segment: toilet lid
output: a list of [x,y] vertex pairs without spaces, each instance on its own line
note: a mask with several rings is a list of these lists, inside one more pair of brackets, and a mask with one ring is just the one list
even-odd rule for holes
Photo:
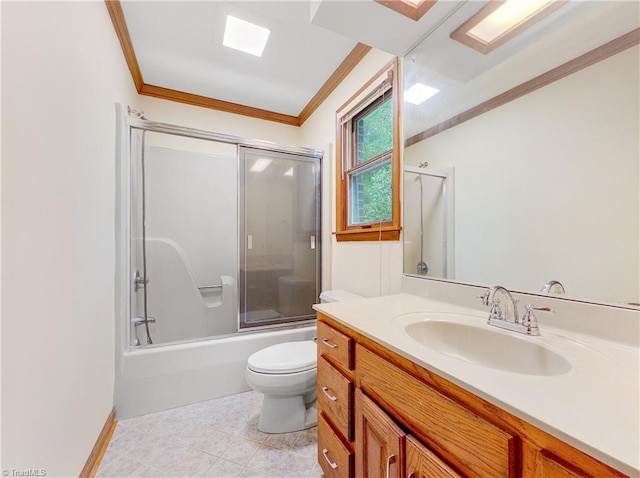
[[267,347],[251,355],[248,360],[248,368],[256,372],[276,374],[300,372],[312,369],[317,366],[317,350],[315,341],[307,340],[309,341],[303,341],[282,343]]

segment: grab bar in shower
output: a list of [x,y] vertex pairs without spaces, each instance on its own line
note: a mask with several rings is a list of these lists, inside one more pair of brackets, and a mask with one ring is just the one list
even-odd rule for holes
[[222,289],[223,287],[223,285],[206,285],[204,286],[197,286],[198,290],[217,289]]

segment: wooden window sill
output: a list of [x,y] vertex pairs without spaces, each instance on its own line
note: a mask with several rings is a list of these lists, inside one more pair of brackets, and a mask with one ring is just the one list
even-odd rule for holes
[[376,228],[373,227],[365,229],[361,228],[356,228],[334,233],[338,242],[357,241],[370,241],[374,242],[381,241],[396,241],[400,239],[400,234],[401,228],[397,227],[387,226],[388,227]]

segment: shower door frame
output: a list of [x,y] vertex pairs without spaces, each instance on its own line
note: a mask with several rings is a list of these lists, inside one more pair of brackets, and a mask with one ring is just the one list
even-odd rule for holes
[[[178,342],[170,342],[140,346],[133,346],[131,328],[132,307],[130,291],[134,281],[131,265],[131,223],[132,217],[131,204],[132,184],[130,171],[132,166],[131,149],[131,135],[133,130],[148,131],[235,145],[237,149],[237,165],[239,169],[240,147],[266,150],[274,152],[318,158],[322,165],[323,151],[295,146],[284,146],[273,142],[242,137],[148,120],[140,116],[131,116],[136,113],[129,109],[129,115],[120,104],[116,104],[117,130],[116,141],[118,145],[117,151],[116,172],[118,179],[116,193],[117,210],[116,219],[118,226],[116,233],[116,258],[121,273],[116,273],[116,310],[120,319],[116,328],[116,340],[119,348],[128,351],[139,351],[152,348],[174,345]],[[315,317],[300,321],[293,321],[270,325],[241,329],[238,303],[236,320],[237,330],[232,335],[268,329],[295,327],[315,321]],[[318,277],[317,290],[321,289],[320,257],[321,251],[319,247],[317,262]],[[199,342],[219,338],[218,336],[191,339],[187,342]],[[318,237],[318,248],[322,243]],[[319,179],[322,188],[322,174]],[[238,278],[240,274],[238,258]],[[321,218],[321,203],[319,206]]]
[[[253,324],[246,319],[246,309],[243,316],[242,306],[247,307],[247,291],[240,288],[240,284],[247,284],[249,272],[246,267],[243,275],[241,261],[244,255],[246,261],[248,243],[246,231],[246,183],[247,172],[244,153],[263,151],[267,153],[287,154],[299,158],[281,158],[290,161],[306,162],[318,168],[317,181],[318,190],[314,191],[315,201],[314,235],[312,240],[313,244],[312,250],[315,250],[315,297],[318,302],[322,283],[322,271],[321,267],[322,249],[322,155],[314,156],[307,154],[268,150],[244,145],[238,145],[239,189],[239,196],[244,195],[245,197],[239,197],[238,204],[239,219],[238,224],[239,249],[238,294],[239,298],[238,319],[238,332],[242,333],[292,325],[303,325],[316,320],[315,311],[302,315],[294,315],[258,320]],[[244,253],[240,251],[244,248]]]

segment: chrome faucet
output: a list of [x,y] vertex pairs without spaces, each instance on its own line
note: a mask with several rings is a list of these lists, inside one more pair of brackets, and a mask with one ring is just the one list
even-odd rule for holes
[[[482,303],[486,306],[491,306],[490,315],[489,320],[494,319],[511,322],[517,324],[519,323],[517,304],[517,300],[513,298],[513,297],[507,289],[501,286],[491,286],[481,297]],[[506,298],[505,311],[504,315],[500,307],[501,301],[496,296],[497,292],[501,294]]]
[[565,289],[562,283],[556,280],[552,280],[543,285],[545,286],[540,290],[545,293],[552,293],[563,294],[565,293]]
[[[490,325],[516,332],[528,335],[539,336],[540,332],[533,310],[541,311],[554,312],[550,307],[535,307],[531,304],[525,305],[525,313],[521,321],[519,318],[518,309],[518,302],[511,294],[508,290],[501,286],[492,286],[480,297],[484,305],[491,307],[487,323]],[[495,296],[500,293],[505,299],[505,310],[504,315],[500,305],[502,300]]]

